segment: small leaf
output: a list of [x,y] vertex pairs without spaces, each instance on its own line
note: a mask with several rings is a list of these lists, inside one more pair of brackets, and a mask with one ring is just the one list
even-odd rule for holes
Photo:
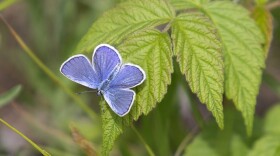
[[20,92],[22,87],[20,86],[22,85],[18,85],[14,87],[4,93],[3,92],[0,96],[0,107],[2,107],[6,104],[7,104],[15,98],[16,98],[16,97]]
[[263,137],[257,141],[256,142],[253,148],[248,155],[249,156],[278,156],[280,153],[279,151],[280,147],[280,139],[279,135],[277,136],[272,136],[268,135]]
[[280,121],[280,106],[278,103],[277,105],[271,108],[270,109],[267,113],[265,117],[264,127],[264,131],[266,134],[275,135],[280,135],[280,124],[277,124],[276,121]]
[[263,50],[260,45],[264,42],[264,38],[256,24],[250,17],[248,11],[241,7],[229,1],[216,1],[203,6],[203,11],[210,17],[217,28],[224,48],[225,64],[225,93],[228,99],[232,99],[238,110],[240,110],[245,121],[246,128],[248,134],[251,134],[253,124],[253,120],[256,102],[256,98],[258,94],[261,81],[262,69],[265,65],[264,64],[265,59]]
[[123,58],[124,62],[130,62],[138,65],[142,67],[146,74],[146,79],[143,84],[136,88],[136,98],[129,114],[122,118],[113,113],[104,101],[101,104],[102,111],[103,133],[103,154],[107,155],[112,148],[113,144],[116,139],[123,131],[125,127],[132,123],[133,119],[137,120],[142,113],[147,114],[155,107],[157,103],[161,101],[167,91],[167,87],[171,82],[171,73],[173,72],[172,57],[171,46],[171,42],[169,37],[167,33],[163,33],[157,30],[146,30],[135,34],[126,39],[124,43],[119,46],[118,49],[121,54]]
[[256,7],[253,11],[252,15],[262,32],[265,37],[265,43],[264,48],[265,56],[267,56],[269,51],[270,46],[272,39],[272,32],[273,28],[272,17],[271,13],[265,8],[265,5],[259,5],[261,6],[256,6]]
[[216,35],[215,28],[213,28],[211,21],[201,13],[190,13],[186,14],[183,14],[177,17],[174,21],[172,25],[172,37],[174,44],[174,51],[177,57],[181,71],[185,75],[188,82],[192,91],[197,94],[201,102],[206,104],[209,111],[211,111],[217,122],[220,128],[223,128],[223,110],[222,101],[224,77],[223,69],[222,48],[219,40]]
[[98,20],[92,25],[90,29],[80,42],[76,51],[76,53],[92,52],[97,45],[101,43],[107,43],[115,45],[119,44],[123,39],[132,33],[150,28],[169,22],[175,15],[173,8],[166,2],[161,0],[132,0],[122,3],[115,8],[107,12]]

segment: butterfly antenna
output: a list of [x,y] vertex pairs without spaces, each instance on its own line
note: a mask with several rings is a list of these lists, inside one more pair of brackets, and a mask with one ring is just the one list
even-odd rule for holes
[[90,92],[97,92],[97,90],[91,90],[87,91],[78,92],[75,94],[79,94],[78,95]]

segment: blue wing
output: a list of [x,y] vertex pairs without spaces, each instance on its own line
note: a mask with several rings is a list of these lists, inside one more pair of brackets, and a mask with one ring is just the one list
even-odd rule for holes
[[131,88],[136,86],[142,83],[146,78],[144,70],[140,67],[136,65],[132,64],[123,64],[118,73],[116,75],[112,80],[110,83],[110,88]]
[[101,44],[95,48],[93,55],[93,64],[94,68],[98,75],[100,80],[102,81],[108,79],[112,74],[116,68],[120,66],[122,61],[119,53],[115,48],[107,44]]
[[110,107],[114,112],[120,116],[124,116],[125,115],[129,112],[133,104],[135,97],[135,93],[133,90],[127,89],[117,89],[111,88],[104,93],[104,97],[106,101]]
[[97,75],[92,66],[88,58],[83,55],[76,55],[72,57],[71,57],[62,64],[60,69],[61,73],[69,79],[75,82],[85,86],[93,89],[97,89],[98,85],[100,84],[100,80],[99,80]]

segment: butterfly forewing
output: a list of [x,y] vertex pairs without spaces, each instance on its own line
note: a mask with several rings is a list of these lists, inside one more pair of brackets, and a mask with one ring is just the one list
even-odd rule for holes
[[127,89],[121,89],[111,88],[104,93],[104,97],[106,101],[110,107],[114,112],[120,116],[124,116],[125,115],[129,112],[132,105],[134,101],[135,97],[135,93],[133,90]]
[[94,68],[96,71],[100,80],[102,81],[108,79],[116,67],[121,65],[121,58],[117,50],[109,45],[105,44],[100,44],[95,50],[93,54],[93,64]]
[[85,86],[93,89],[97,89],[98,85],[100,84],[100,80],[99,80],[97,75],[92,66],[88,58],[83,55],[75,55],[67,60],[63,63],[60,69],[61,73],[67,77],[69,79],[75,82]]

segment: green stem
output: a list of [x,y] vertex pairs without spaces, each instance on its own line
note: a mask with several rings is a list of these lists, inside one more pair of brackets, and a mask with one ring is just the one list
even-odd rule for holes
[[77,103],[89,116],[90,118],[94,120],[98,119],[98,117],[94,111],[87,105],[76,95],[67,87],[63,84],[55,74],[41,61],[35,54],[25,43],[17,33],[2,16],[1,14],[0,17],[16,40],[23,50],[39,67],[41,69],[60,87]]
[[51,156],[51,154],[50,154],[46,151],[41,148],[35,143],[19,131],[15,128],[2,119],[0,117],[0,122],[1,122],[13,131],[19,135],[28,142],[35,148],[45,156]]
[[187,134],[178,147],[176,151],[174,156],[180,156],[182,152],[183,152],[187,145],[193,138],[198,131],[198,127],[196,127],[188,134]]
[[154,152],[152,150],[148,144],[146,143],[144,139],[138,131],[134,126],[135,125],[130,126],[132,127],[132,129],[136,134],[140,140],[144,145],[146,149],[150,156],[155,156]]
[[1,2],[0,5],[0,11],[1,11],[7,8],[19,0],[5,0]]

